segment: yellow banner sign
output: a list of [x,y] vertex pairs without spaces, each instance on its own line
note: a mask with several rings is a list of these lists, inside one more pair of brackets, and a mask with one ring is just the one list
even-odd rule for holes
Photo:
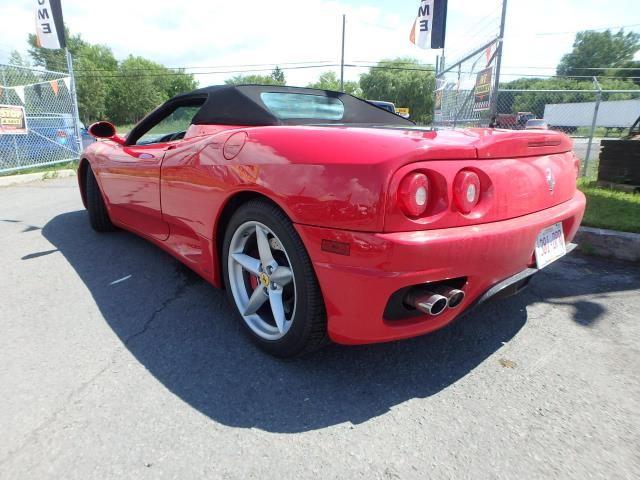
[[489,67],[477,73],[476,84],[475,83],[474,93],[475,101],[473,110],[476,111],[490,110],[490,102],[492,87],[492,67]]
[[23,106],[7,105],[0,105],[0,135],[7,134],[28,134],[25,110]]

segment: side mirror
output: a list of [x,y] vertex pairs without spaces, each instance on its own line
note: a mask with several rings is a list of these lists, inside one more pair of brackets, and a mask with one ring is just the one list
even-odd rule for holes
[[125,141],[117,135],[116,130],[114,125],[109,122],[104,121],[100,121],[92,124],[88,129],[88,133],[94,137],[98,138],[102,138],[109,139],[119,144],[123,145]]

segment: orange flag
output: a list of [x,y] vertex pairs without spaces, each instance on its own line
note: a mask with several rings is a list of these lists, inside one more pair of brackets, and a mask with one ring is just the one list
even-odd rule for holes
[[58,82],[57,80],[53,80],[49,82],[54,93],[57,97],[59,91],[59,87]]

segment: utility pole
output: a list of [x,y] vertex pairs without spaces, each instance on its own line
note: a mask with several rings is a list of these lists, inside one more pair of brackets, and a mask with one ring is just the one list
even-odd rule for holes
[[343,14],[342,19],[342,37],[341,60],[341,65],[340,86],[340,90],[344,93],[344,67],[345,45],[345,34],[346,20],[346,16],[347,15]]
[[506,18],[507,0],[502,0],[502,8],[500,28],[498,41],[496,51],[496,65],[494,79],[494,85],[492,95],[492,100],[490,108],[490,117],[493,117],[497,115],[497,106],[500,71],[501,67],[502,51]]

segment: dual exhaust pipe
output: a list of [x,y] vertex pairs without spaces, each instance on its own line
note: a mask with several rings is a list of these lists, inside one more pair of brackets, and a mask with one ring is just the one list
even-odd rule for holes
[[416,289],[409,292],[405,301],[409,306],[429,315],[435,316],[440,314],[448,308],[457,308],[462,302],[465,295],[464,291],[445,286],[434,285],[424,289]]

